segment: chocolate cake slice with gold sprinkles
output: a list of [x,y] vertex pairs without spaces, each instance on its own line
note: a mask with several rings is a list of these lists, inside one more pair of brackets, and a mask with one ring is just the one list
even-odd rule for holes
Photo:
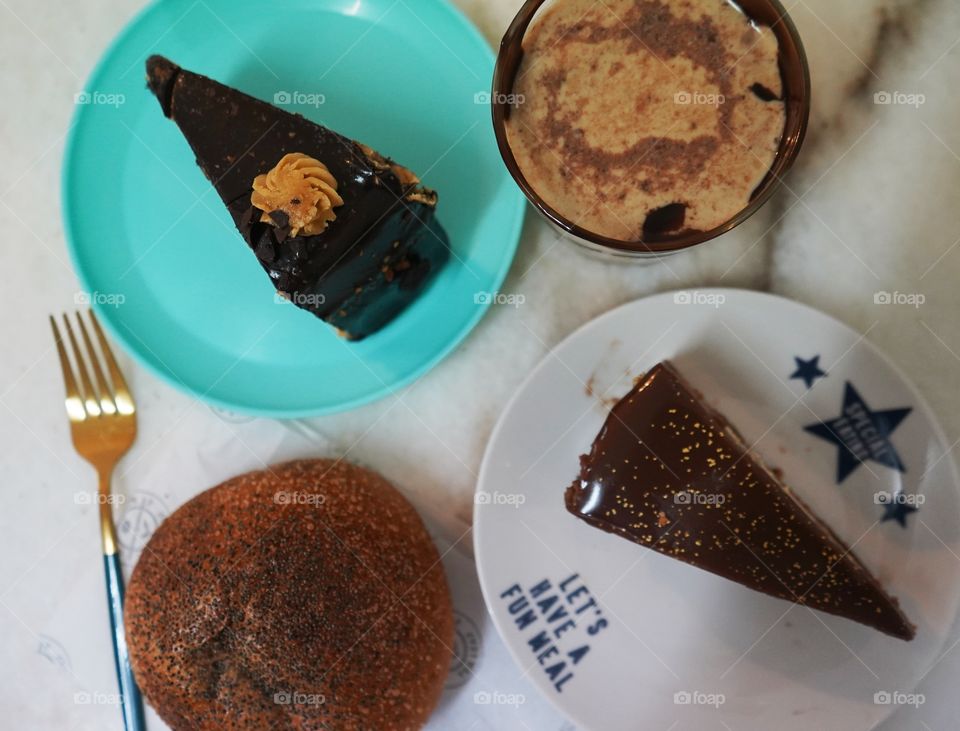
[[588,454],[582,457],[580,476],[565,492],[566,509],[591,525],[769,595],[859,622],[906,641],[914,638],[915,629],[895,600],[847,546],[755,455],[725,417],[708,405],[669,362],[663,362],[652,368],[612,410]]
[[279,108],[206,77],[184,69],[160,55],[146,60],[148,86],[158,99],[164,114],[177,124],[195,154],[198,165],[216,189],[239,230],[280,295],[334,326],[345,337],[358,340],[382,328],[410,304],[449,257],[449,240],[435,217],[438,194],[422,186],[414,173],[368,147],[300,116]]

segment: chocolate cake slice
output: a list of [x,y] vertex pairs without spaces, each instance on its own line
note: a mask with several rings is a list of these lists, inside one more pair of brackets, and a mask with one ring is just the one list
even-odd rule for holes
[[588,454],[582,457],[580,476],[565,492],[566,509],[587,523],[760,592],[859,622],[906,641],[913,639],[916,630],[896,602],[843,542],[751,451],[726,418],[706,404],[670,363],[662,362],[649,371],[613,409]]
[[275,290],[300,307],[325,320],[350,339],[361,339],[385,326],[412,301],[449,257],[449,239],[435,217],[437,193],[424,187],[413,173],[368,147],[304,118],[180,67],[162,56],[151,56],[146,62],[148,86],[158,99],[165,115],[177,124],[195,154],[198,165],[217,190],[241,234],[268,275]]

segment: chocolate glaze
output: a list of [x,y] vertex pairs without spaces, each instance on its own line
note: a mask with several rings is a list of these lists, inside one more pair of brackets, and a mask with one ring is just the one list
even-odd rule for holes
[[[404,185],[392,169],[392,163],[349,139],[294,113],[287,112],[206,77],[188,71],[159,55],[147,59],[148,86],[158,99],[165,115],[176,122],[196,155],[198,165],[217,190],[239,230],[278,292],[288,295],[295,304],[332,324],[351,339],[360,339],[382,328],[410,303],[449,257],[449,240],[435,218],[436,192],[414,185]],[[260,212],[249,203],[254,177],[271,169],[285,154],[300,151],[323,162],[337,180],[344,205],[336,209],[336,218],[320,235],[289,237],[284,220],[273,217],[278,226],[260,222]]]
[[726,419],[704,402],[670,363],[656,365],[612,410],[588,454],[582,457],[580,476],[564,493],[567,510],[592,525],[764,593],[859,622],[901,639],[912,640],[916,631],[899,606],[854,554],[756,457]]

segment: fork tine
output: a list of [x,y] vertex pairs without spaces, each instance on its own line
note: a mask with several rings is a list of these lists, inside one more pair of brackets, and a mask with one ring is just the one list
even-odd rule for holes
[[135,410],[134,402],[121,371],[116,361],[99,323],[92,310],[89,313],[89,317],[97,336],[114,388],[114,400],[119,414],[133,414]]
[[86,414],[81,396],[78,390],[76,381],[64,345],[62,337],[52,314],[49,318],[55,340],[62,371],[66,393],[65,403],[68,416],[71,421],[81,421],[86,418]]
[[67,314],[64,313],[63,318],[68,338],[71,344],[74,359],[84,395],[85,410],[89,416],[94,417],[100,416],[101,412],[97,396],[90,379],[83,355],[75,336]]
[[83,320],[82,313],[78,312],[76,316],[80,331],[92,368],[100,397],[100,406],[103,413],[107,415],[115,414],[117,410],[112,394],[112,390],[105,378],[95,349]]

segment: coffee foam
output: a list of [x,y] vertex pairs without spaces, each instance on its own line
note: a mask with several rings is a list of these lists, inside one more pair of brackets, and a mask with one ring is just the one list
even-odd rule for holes
[[683,214],[683,230],[708,230],[723,224],[748,205],[752,193],[767,174],[777,154],[785,120],[777,41],[771,30],[751,23],[738,9],[722,0],[556,0],[538,16],[524,39],[524,54],[513,90],[519,102],[507,120],[507,132],[512,151],[527,181],[549,206],[586,230],[620,240],[642,240],[649,215],[667,206]]

